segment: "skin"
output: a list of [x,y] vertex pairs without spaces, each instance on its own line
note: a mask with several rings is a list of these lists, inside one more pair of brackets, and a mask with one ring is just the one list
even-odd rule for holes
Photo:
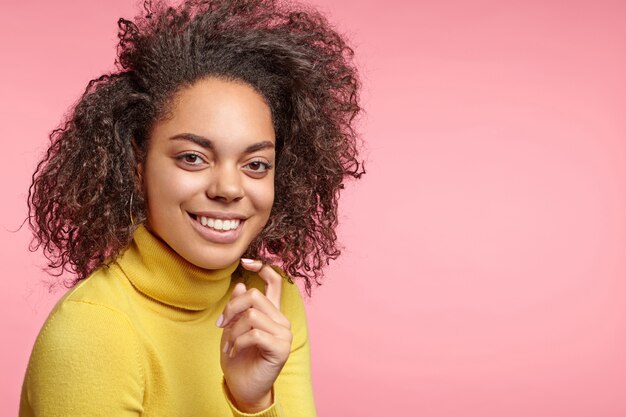
[[[156,123],[151,132],[145,163],[137,166],[147,200],[147,227],[190,263],[205,269],[221,269],[236,263],[268,221],[274,197],[275,134],[270,110],[262,96],[247,84],[218,78],[205,78],[178,92],[173,100],[171,112],[166,119]],[[289,320],[279,311],[282,279],[271,267],[254,260],[241,260],[243,267],[256,272],[267,283],[265,294],[237,283],[223,313],[216,325],[223,327],[220,360],[231,399],[240,411],[251,413],[268,408],[273,402],[272,387],[289,355],[292,337]],[[196,221],[202,213],[210,217],[236,217],[241,219],[240,228],[228,233],[207,231]],[[221,241],[224,235],[231,236],[225,241]]]
[[[265,295],[254,288],[246,291],[244,284],[239,283],[235,286],[231,298],[217,324],[219,327],[223,327],[221,363],[227,385],[236,405],[243,411],[250,413],[261,411],[267,408],[273,403],[272,388],[274,382],[288,358],[291,348],[292,336],[290,322],[280,311],[280,303],[282,279],[271,267],[258,261],[241,259],[244,268],[257,272],[266,283]],[[249,261],[248,265],[243,261]]]
[[[268,164],[273,166],[275,158],[275,137],[270,110],[261,96],[246,84],[214,78],[197,81],[193,86],[180,91],[173,99],[173,104],[168,119],[156,123],[151,132],[145,166],[140,167],[148,207],[147,226],[186,260],[205,269],[218,269],[227,267],[237,262],[255,236],[262,230],[268,220],[274,198],[274,169],[266,169]],[[238,239],[231,243],[218,243],[205,239],[194,227],[191,215],[200,213],[216,213],[212,215],[235,215],[245,218]],[[245,152],[249,147],[267,145],[254,152]],[[193,137],[205,145],[194,142]]]

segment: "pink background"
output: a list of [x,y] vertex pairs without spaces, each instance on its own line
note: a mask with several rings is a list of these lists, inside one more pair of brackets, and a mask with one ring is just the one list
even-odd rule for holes
[[[367,143],[368,175],[344,193],[340,231],[345,246],[344,257],[329,269],[326,282],[308,303],[315,396],[320,416],[361,416],[408,415],[433,416],[626,417],[626,96],[626,3],[622,1],[410,1],[316,0],[355,44],[363,75],[366,115],[362,120],[363,137]],[[117,17],[132,17],[137,9],[134,0],[78,2],[7,1],[0,15],[0,84],[2,207],[0,266],[1,351],[0,360],[0,415],[16,415],[23,373],[37,332],[60,292],[48,293],[39,255],[27,252],[28,228],[12,234],[26,215],[25,198],[31,174],[47,143],[47,136],[90,79],[113,67]]]

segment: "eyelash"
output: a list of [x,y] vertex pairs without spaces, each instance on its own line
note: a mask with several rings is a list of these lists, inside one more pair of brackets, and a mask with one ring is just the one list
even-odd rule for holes
[[254,170],[251,172],[260,173],[264,173],[272,169],[273,167],[272,165],[264,161],[260,160],[254,160],[245,165],[248,166],[249,166],[253,164],[259,164],[263,166],[264,168],[264,170],[262,171],[258,171]]
[[[191,166],[199,166],[201,163],[191,163],[185,159],[191,156],[195,157],[202,162],[206,162],[199,154],[193,153],[187,153],[179,155],[175,158],[182,162]],[[272,169],[273,165],[264,161],[260,160],[253,160],[244,166],[249,166],[252,164],[260,164],[264,167],[264,171],[252,170],[249,172],[258,173],[264,173]]]
[[194,153],[186,153],[180,155],[176,157],[176,159],[185,163],[192,166],[196,166],[200,165],[197,163],[192,163],[187,161],[186,158],[190,156],[194,156],[195,157],[199,160],[203,162],[207,162],[198,154]]

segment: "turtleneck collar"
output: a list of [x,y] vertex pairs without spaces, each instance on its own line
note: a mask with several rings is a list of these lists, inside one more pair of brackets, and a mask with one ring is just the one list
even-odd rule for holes
[[131,244],[116,261],[135,288],[149,297],[162,303],[184,309],[197,311],[206,309],[215,304],[226,295],[230,286],[232,274],[238,266],[238,261],[223,269],[209,270],[198,267],[189,262],[174,251],[163,241],[142,225],[136,230]]

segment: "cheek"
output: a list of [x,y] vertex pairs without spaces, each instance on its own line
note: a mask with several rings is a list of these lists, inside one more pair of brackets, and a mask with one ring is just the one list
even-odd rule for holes
[[180,206],[190,199],[201,186],[199,183],[198,178],[188,175],[182,170],[174,170],[162,169],[158,170],[147,171],[144,183],[148,204],[149,216],[153,217],[161,215],[169,215],[180,211]]
[[274,183],[273,178],[268,178],[267,181],[253,183],[248,189],[248,195],[255,208],[259,213],[263,213],[269,216],[274,200]]

